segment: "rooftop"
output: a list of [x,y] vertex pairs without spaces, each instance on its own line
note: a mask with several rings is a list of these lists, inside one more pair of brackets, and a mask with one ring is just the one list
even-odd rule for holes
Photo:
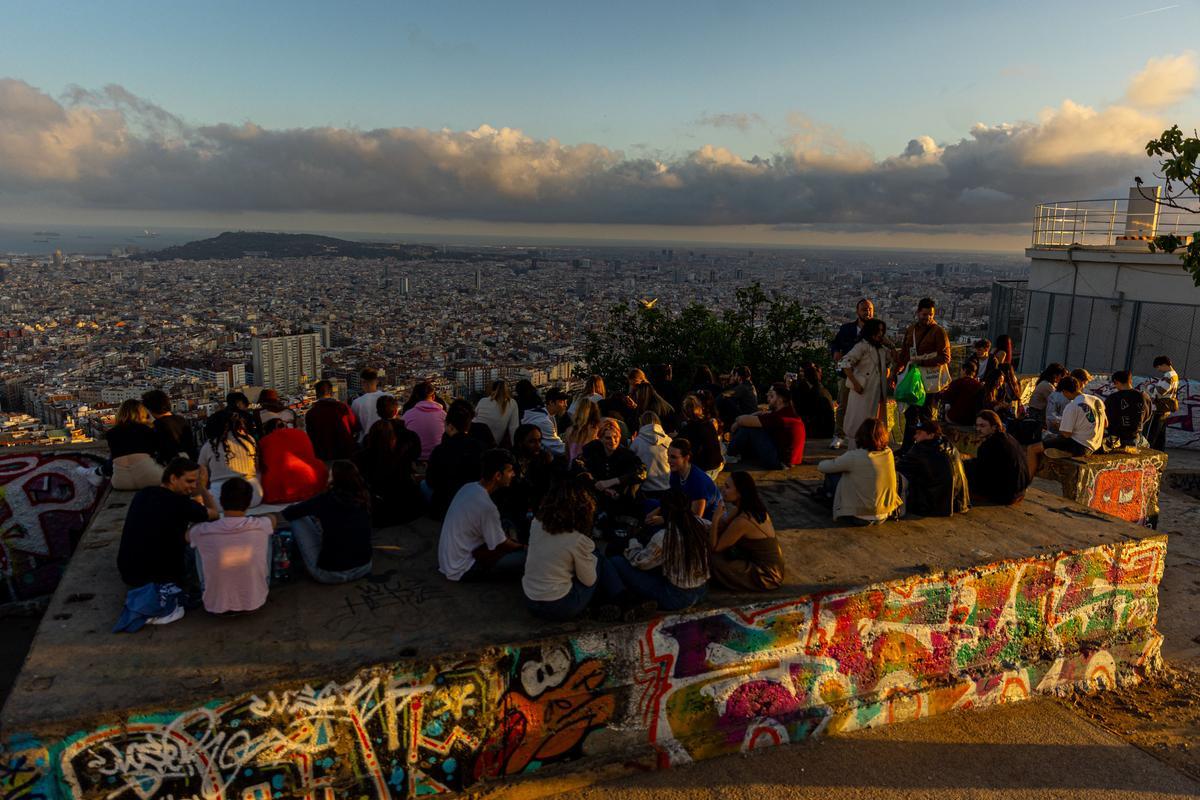
[[[273,590],[266,607],[252,614],[224,619],[193,611],[177,623],[124,636],[109,633],[122,607],[125,589],[115,569],[116,552],[130,493],[113,492],[85,536],[45,616],[22,673],[0,717],[0,728],[10,735],[33,730],[46,737],[78,730],[115,708],[130,712],[176,708],[290,681],[325,681],[371,664],[417,659],[423,663],[496,645],[524,643],[559,633],[603,627],[592,621],[559,625],[538,622],[525,611],[519,584],[459,585],[444,580],[436,571],[437,525],[429,520],[377,531],[374,573],[369,579],[343,586],[321,586],[303,578]],[[1151,536],[1154,532],[1090,511],[1067,500],[1033,489],[1017,508],[978,507],[952,520],[914,519],[863,529],[831,526],[827,511],[805,497],[805,485],[817,481],[814,452],[808,463],[789,472],[763,473],[758,478],[778,529],[788,565],[787,585],[773,593],[750,595],[713,591],[704,606],[721,607],[802,595]]]

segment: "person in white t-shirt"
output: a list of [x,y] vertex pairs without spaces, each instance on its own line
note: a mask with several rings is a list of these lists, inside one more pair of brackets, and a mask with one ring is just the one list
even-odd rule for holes
[[1167,422],[1172,415],[1178,411],[1179,405],[1178,400],[1179,378],[1168,355],[1160,355],[1153,360],[1153,366],[1160,376],[1147,388],[1153,405],[1153,414],[1147,427],[1146,437],[1152,449],[1165,450]]
[[1039,444],[1031,445],[1027,451],[1031,475],[1036,474],[1043,454],[1052,457],[1082,457],[1094,453],[1101,447],[1107,422],[1107,418],[1104,403],[1100,398],[1082,393],[1082,388],[1076,378],[1068,376],[1061,379],[1057,388],[1067,401],[1062,413],[1058,435],[1047,438]]
[[501,523],[500,513],[491,496],[496,490],[509,486],[514,476],[514,461],[510,452],[493,448],[482,455],[480,481],[468,483],[458,490],[445,515],[438,542],[439,571],[450,580],[468,582],[496,578],[519,577],[523,572],[526,553],[524,546],[508,536]]
[[386,393],[378,389],[378,373],[375,369],[367,367],[360,372],[363,393],[352,402],[351,408],[360,425],[358,436],[360,443],[364,440],[371,427],[379,418],[377,407],[377,400]]

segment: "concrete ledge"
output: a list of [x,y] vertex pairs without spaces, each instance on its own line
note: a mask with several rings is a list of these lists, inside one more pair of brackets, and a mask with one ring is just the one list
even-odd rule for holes
[[1110,544],[904,578],[841,590],[666,616],[646,623],[612,626],[486,647],[430,659],[389,660],[312,681],[280,679],[249,692],[138,714],[108,713],[116,719],[55,737],[8,732],[4,796],[274,798],[363,796],[404,798],[476,788],[535,772],[632,761],[663,766],[962,709],[1020,700],[1033,694],[1125,684],[1160,666],[1156,599],[1166,551],[1166,536],[1143,536],[1132,534]]
[[1079,458],[1044,458],[1038,477],[1059,481],[1062,487],[1063,496],[1088,507],[1139,525],[1156,528],[1159,514],[1158,500],[1159,488],[1168,460],[1167,454],[1156,450],[1141,449],[1134,453],[1115,453],[1097,454]]

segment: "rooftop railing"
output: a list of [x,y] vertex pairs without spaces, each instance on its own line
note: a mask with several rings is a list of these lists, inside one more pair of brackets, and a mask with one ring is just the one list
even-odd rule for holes
[[1200,228],[1200,198],[1182,198],[1178,203],[1182,209],[1159,205],[1149,199],[1135,196],[1127,199],[1100,199],[1065,201],[1039,204],[1035,208],[1032,242],[1034,248],[1064,248],[1074,246],[1147,250],[1148,241],[1159,235],[1174,234],[1185,241]]

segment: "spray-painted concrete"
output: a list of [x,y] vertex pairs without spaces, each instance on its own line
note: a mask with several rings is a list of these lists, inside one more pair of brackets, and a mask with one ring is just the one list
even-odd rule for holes
[[1156,528],[1159,513],[1158,500],[1160,485],[1168,458],[1166,453],[1142,448],[1135,453],[1119,453],[1097,454],[1075,458],[1045,458],[1037,476],[1058,481],[1062,487],[1063,496],[1088,507],[1140,525]]
[[54,591],[78,542],[107,487],[107,482],[93,473],[102,460],[91,454],[49,451],[45,452],[0,452],[0,604],[48,595]]
[[[1032,694],[1129,682],[1158,666],[1161,638],[1154,627],[1166,538],[1035,491],[1017,509],[980,508],[955,519],[901,522],[866,530],[832,527],[798,498],[799,482],[766,477],[762,482],[786,551],[790,576],[784,590],[760,596],[715,593],[702,609],[636,624],[543,626],[523,614],[518,587],[452,586],[430,582],[433,560],[428,526],[394,531],[378,544],[375,580],[338,588],[301,583],[275,591],[263,611],[230,620],[191,614],[179,623],[131,636],[106,634],[120,590],[100,569],[111,570],[112,528],[121,508],[105,508],[54,600],[26,668],[1,719],[6,752],[0,756],[0,798],[197,797],[213,798],[412,797],[464,789],[541,770],[624,760],[663,766],[816,736],[1026,698]],[[88,584],[96,596],[70,602]]]

